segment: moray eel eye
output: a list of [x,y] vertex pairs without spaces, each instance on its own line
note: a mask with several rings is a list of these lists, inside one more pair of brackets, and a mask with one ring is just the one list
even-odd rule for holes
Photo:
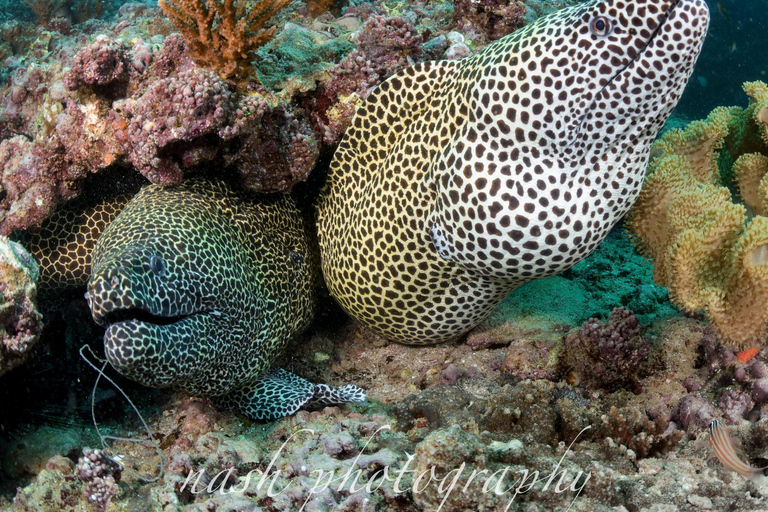
[[289,252],[289,257],[292,263],[296,265],[303,265],[305,264],[305,260],[304,256],[300,253],[293,250],[292,250],[290,251]]
[[154,254],[150,256],[149,261],[150,268],[153,273],[159,277],[165,276],[167,268],[165,263],[161,256]]
[[610,35],[613,29],[613,26],[611,20],[604,16],[597,16],[591,21],[590,26],[592,33],[599,37],[604,37]]

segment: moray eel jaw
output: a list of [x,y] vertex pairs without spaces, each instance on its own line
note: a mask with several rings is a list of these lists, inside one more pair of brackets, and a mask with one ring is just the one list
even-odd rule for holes
[[[213,334],[216,326],[212,326],[208,315],[201,313],[180,319],[165,325],[139,320],[127,320],[110,324],[104,334],[104,348],[107,359],[113,367],[123,375],[148,386],[154,387],[179,386],[186,389],[196,389],[191,382],[200,370],[201,365],[209,364],[211,360],[196,340],[199,334]],[[173,366],[162,363],[166,354],[171,354],[176,362]]]
[[462,62],[460,74],[474,80],[467,90],[468,114],[432,166],[438,196],[428,219],[428,233],[440,257],[486,275],[518,283],[562,272],[588,255],[632,205],[640,192],[651,144],[677,102],[691,74],[708,28],[709,12],[704,0],[642,1],[613,1],[583,3],[542,19]]
[[129,247],[120,251],[113,252],[108,260],[99,262],[94,267],[88,286],[87,297],[94,321],[103,326],[131,319],[141,319],[150,323],[166,325],[194,314],[207,313],[216,310],[216,298],[211,280],[190,270],[183,255],[168,263],[168,257],[148,243],[145,247]]
[[127,278],[116,273],[112,273],[106,277],[98,277],[91,280],[90,286],[87,297],[94,321],[103,327],[107,327],[129,321],[135,321],[158,325],[169,325],[200,312],[182,314],[171,311],[163,311],[155,305],[155,301],[148,301],[134,293],[130,293],[130,283]]
[[[216,337],[216,332],[227,320],[227,314],[216,309],[216,298],[209,281],[186,268],[184,256],[175,261],[148,242],[143,246],[131,246],[112,252],[109,258],[98,262],[89,281],[87,297],[94,321],[105,327],[104,344],[107,359],[122,374],[147,386],[160,387],[175,385],[197,391],[205,391],[191,382],[202,366],[209,364],[213,354],[207,354],[198,342],[199,338]],[[183,363],[171,365],[163,362],[169,358]]]

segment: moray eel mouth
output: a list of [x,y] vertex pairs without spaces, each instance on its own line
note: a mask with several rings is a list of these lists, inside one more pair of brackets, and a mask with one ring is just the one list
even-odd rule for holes
[[[619,89],[623,91],[631,87],[637,87],[639,80],[648,79],[647,74],[637,69],[644,57],[652,57],[652,53],[659,38],[663,38],[670,29],[670,22],[685,5],[691,3],[691,0],[670,0],[668,4],[668,8],[657,20],[658,24],[652,31],[645,44],[638,48],[628,45],[626,49],[627,53],[631,58],[624,67],[616,70],[614,76],[606,80],[596,92],[582,115],[577,132],[581,132],[584,124],[596,111],[600,102],[606,100],[613,90]],[[632,29],[630,34],[633,38],[638,34],[637,29]]]
[[[179,283],[175,286],[161,286],[156,277],[135,262],[132,266],[128,260],[117,260],[120,264],[114,263],[96,270],[90,281],[87,296],[94,321],[105,328],[104,339],[105,354],[111,365],[124,375],[146,385],[160,387],[174,385],[193,377],[201,361],[205,362],[207,358],[201,357],[198,340],[212,337],[225,318],[211,308],[211,296]],[[186,363],[175,367],[166,363],[168,356]],[[138,258],[142,261],[149,258]]]
[[124,324],[130,322],[151,324],[161,326],[168,326],[197,314],[204,314],[204,312],[196,313],[189,315],[177,315],[165,316],[156,314],[149,310],[134,307],[132,308],[111,311],[95,319],[98,324],[107,327],[117,324]]

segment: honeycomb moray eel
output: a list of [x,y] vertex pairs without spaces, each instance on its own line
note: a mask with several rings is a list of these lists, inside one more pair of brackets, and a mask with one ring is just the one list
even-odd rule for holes
[[[146,186],[115,216],[120,207],[107,201],[104,215],[98,215],[99,207],[73,219],[88,220],[90,228],[80,228],[81,243],[62,247],[63,253],[76,251],[96,234],[106,219],[113,218],[96,242],[91,255],[92,270],[86,294],[94,320],[105,327],[104,344],[107,359],[121,374],[150,387],[176,387],[196,395],[209,397],[217,404],[261,421],[291,414],[297,410],[366,399],[363,390],[351,385],[337,389],[312,383],[272,365],[291,338],[305,329],[313,316],[319,273],[317,252],[298,207],[289,196],[268,196],[236,191],[225,183],[193,178],[176,187]],[[78,265],[62,265],[60,260],[77,261],[76,254],[45,260],[51,275],[66,281],[70,270],[83,271]],[[73,227],[53,229],[49,226],[46,231],[73,232]]]
[[346,311],[387,338],[407,344],[432,344],[458,337],[479,323],[508,293],[525,282],[564,271],[588,255],[630,207],[639,194],[651,144],[677,102],[691,74],[708,28],[709,12],[704,0],[589,1],[558,11],[485,47],[480,53],[459,61],[426,62],[403,70],[382,83],[362,104],[331,162],[327,183],[318,200],[318,226],[323,274],[331,292]]

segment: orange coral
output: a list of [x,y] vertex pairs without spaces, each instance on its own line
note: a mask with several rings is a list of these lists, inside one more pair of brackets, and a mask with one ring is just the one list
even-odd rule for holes
[[31,8],[37,19],[39,24],[48,30],[50,22],[63,8],[67,0],[24,0],[25,3]]
[[249,76],[249,66],[252,52],[270,40],[273,35],[275,27],[264,28],[267,22],[292,0],[259,0],[251,7],[243,0],[159,0],[159,6],[181,33],[189,47],[191,56],[198,65],[215,70],[222,79],[243,80]]

